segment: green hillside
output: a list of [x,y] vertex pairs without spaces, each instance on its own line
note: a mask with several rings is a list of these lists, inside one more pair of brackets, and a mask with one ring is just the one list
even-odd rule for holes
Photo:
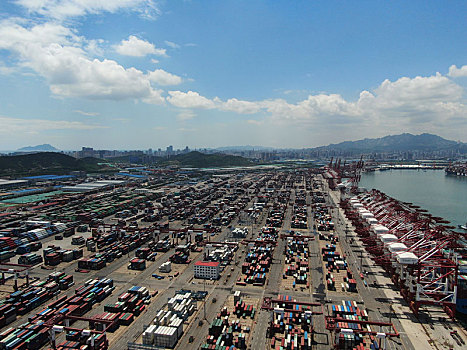
[[171,157],[165,162],[169,162],[180,166],[187,167],[203,168],[208,167],[218,167],[241,166],[249,166],[254,164],[247,159],[239,156],[235,156],[218,153],[212,154],[206,154],[195,151],[184,154],[176,155]]
[[77,159],[64,154],[53,152],[42,152],[33,154],[10,156],[0,156],[0,176],[23,176],[30,175],[53,174],[66,174],[72,171],[101,172],[112,171],[116,170],[106,166],[99,165],[97,164],[103,161],[95,158],[89,158]]

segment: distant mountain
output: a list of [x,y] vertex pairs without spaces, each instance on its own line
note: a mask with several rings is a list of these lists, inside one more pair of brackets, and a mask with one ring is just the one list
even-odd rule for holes
[[239,166],[246,166],[253,165],[253,163],[247,159],[239,156],[235,156],[218,153],[212,154],[206,154],[194,151],[188,153],[171,156],[167,161],[171,163],[175,163],[180,166],[189,167],[201,168],[208,167],[216,167]]
[[0,176],[23,176],[30,175],[53,174],[67,174],[72,171],[100,172],[115,171],[115,168],[99,165],[102,160],[94,158],[89,158],[77,159],[64,154],[52,152],[42,152],[38,153],[35,153],[23,155],[5,156],[0,156]]
[[54,147],[49,144],[41,144],[43,145],[31,146],[23,147],[17,150],[20,152],[52,152],[59,151],[58,149]]
[[426,133],[418,135],[415,135],[408,133],[397,135],[391,135],[380,138],[370,139],[366,139],[355,141],[347,141],[336,144],[314,148],[312,150],[327,150],[344,151],[358,153],[389,152],[424,151],[428,152],[453,150],[462,153],[467,153],[467,144],[465,143],[448,140],[436,135]]

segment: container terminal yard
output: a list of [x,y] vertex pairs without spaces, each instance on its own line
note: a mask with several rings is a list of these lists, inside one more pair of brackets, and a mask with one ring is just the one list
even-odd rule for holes
[[361,162],[341,167],[331,163],[325,168],[236,169],[194,173],[190,176],[172,170],[150,169],[145,174],[124,180],[109,176],[91,181],[72,178],[39,177],[17,184],[21,188],[0,192],[0,349],[347,349],[465,349],[467,338],[464,321],[467,310],[467,262],[464,236],[443,220],[410,203],[402,203],[376,190],[362,192],[357,188]]

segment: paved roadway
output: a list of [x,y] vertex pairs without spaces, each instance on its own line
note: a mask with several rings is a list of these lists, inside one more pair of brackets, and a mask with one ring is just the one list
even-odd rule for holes
[[[110,349],[125,349],[128,342],[134,342],[143,331],[143,326],[149,324],[160,309],[164,307],[169,297],[173,296],[176,290],[183,289],[202,290],[206,289],[209,293],[205,304],[206,320],[200,328],[197,321],[204,318],[203,306],[198,310],[194,322],[187,326],[177,345],[176,349],[199,348],[206,338],[210,322],[214,319],[229,295],[238,288],[244,294],[260,298],[256,322],[251,338],[250,349],[262,349],[269,348],[266,342],[266,335],[271,313],[260,309],[263,296],[275,297],[279,294],[283,269],[285,240],[279,239],[273,257],[273,261],[266,284],[263,289],[249,286],[236,288],[235,282],[241,274],[241,266],[248,247],[240,245],[235,260],[239,261],[232,272],[228,266],[231,277],[227,280],[227,273],[223,274],[219,281],[212,285],[205,285],[198,280],[192,285],[193,263],[202,258],[202,253],[192,262],[178,278],[158,280],[151,277],[157,270],[161,263],[167,261],[173,250],[158,254],[156,262],[150,263],[145,270],[133,276],[116,271],[128,263],[128,257],[123,257],[107,265],[104,269],[84,274],[74,272],[76,263],[59,266],[57,270],[74,275],[75,284],[79,285],[91,278],[112,277],[117,290],[100,305],[96,305],[87,316],[103,312],[103,304],[113,303],[123,291],[134,285],[146,286],[150,291],[159,290],[160,294],[148,306],[144,314],[137,318],[112,345]],[[318,240],[310,241],[310,256],[311,295],[293,291],[282,291],[282,294],[287,294],[299,300],[320,302],[326,305],[327,295]],[[364,300],[366,308],[370,310],[370,319],[388,321],[386,298],[382,290],[366,287],[358,277],[358,296],[351,298],[343,296],[338,300],[334,297],[333,303],[348,299]],[[342,215],[336,217],[339,211],[333,210],[334,220],[342,247],[346,254],[354,275],[359,276],[359,260],[355,252],[361,247],[349,245],[345,238],[345,221]],[[315,337],[314,349],[329,349],[332,342],[331,335],[325,328],[324,315],[314,317],[313,322]],[[398,321],[393,319],[397,329],[402,332],[401,342],[388,342],[389,349],[414,349]],[[290,223],[295,196],[295,189],[292,189],[283,224],[282,231],[290,231]],[[260,229],[264,225],[268,210],[265,209],[258,223],[250,226],[249,238],[256,238]],[[212,239],[219,241],[227,240],[230,230],[226,229]],[[45,277],[52,271],[35,269],[33,275]],[[311,232],[313,220],[313,212],[309,206],[308,213],[308,224]],[[364,261],[365,269],[370,270],[371,261]],[[333,203],[336,201],[335,194],[327,198]],[[22,323],[21,318],[10,326],[16,326]],[[307,205],[311,204],[311,197],[307,192]],[[74,293],[74,287],[65,292],[69,295]],[[196,340],[189,344],[189,338],[192,334]],[[235,227],[238,223],[238,218],[231,223]],[[371,283],[373,277],[366,279]],[[217,299],[216,303],[212,302],[213,298]]]
[[[235,290],[235,281],[240,274],[241,264],[244,256],[240,256],[241,261],[235,268],[230,279],[226,282],[226,274],[215,284],[208,289],[210,293],[206,302],[206,313],[207,323],[206,320],[200,328],[197,321],[204,318],[204,311],[201,307],[194,322],[187,327],[184,335],[177,344],[176,349],[199,348],[207,335],[210,322],[214,319],[230,293]],[[173,295],[176,290],[186,286],[191,280],[193,269],[191,264],[179,278],[173,281],[167,290],[150,305],[145,316],[139,318],[128,331],[113,347],[117,349],[138,337],[142,330],[142,326],[152,319],[150,315],[154,315],[165,304],[168,297]],[[267,283],[262,290],[250,286],[239,288],[243,294],[258,297],[261,301],[264,296],[276,297],[279,293],[284,260],[283,252],[285,245],[284,240],[279,239],[273,257],[273,263],[270,270]],[[310,267],[312,287],[312,294],[309,298],[314,301],[323,303],[325,305],[328,298],[323,276],[321,257],[317,240],[310,242]],[[377,290],[375,291],[363,285],[362,281],[357,278],[359,291],[358,297],[350,298],[346,295],[339,298],[334,297],[333,303],[349,299],[364,300],[366,308],[370,310],[370,318],[374,320],[384,320],[384,307],[384,292]],[[266,334],[271,315],[272,314],[259,308],[249,347],[251,349],[267,349]],[[314,317],[313,322],[315,333],[314,349],[329,349],[332,343],[331,335],[325,328],[324,315]],[[295,195],[295,190],[293,189],[284,220],[282,231],[290,231],[290,222]],[[402,334],[401,343],[388,341],[388,349],[413,349],[409,340]],[[345,226],[335,217],[336,229],[341,237],[341,243],[344,251],[350,251],[350,248],[343,237]],[[358,269],[356,257],[349,254],[348,258],[353,273],[357,276]],[[261,220],[254,232],[250,232],[251,236],[256,237],[259,229],[264,223],[267,213],[265,209]],[[291,291],[283,292],[303,301],[303,293]],[[308,221],[310,229],[313,222],[313,214],[310,208],[308,214]],[[190,285],[191,289],[202,290],[202,285]],[[219,236],[219,240],[225,239],[226,232],[225,231]],[[193,343],[189,343],[189,335],[193,335],[195,339]],[[394,321],[396,328],[401,329],[400,324]],[[211,303],[214,296],[218,303]],[[307,203],[312,203],[308,194]],[[242,255],[240,247],[237,255]],[[368,264],[365,260],[363,264]]]
[[[142,332],[144,325],[150,322],[155,314],[166,302],[168,297],[173,296],[176,290],[189,287],[194,290],[204,290],[203,284],[190,284],[193,276],[193,261],[179,277],[172,280],[157,280],[151,277],[156,272],[161,263],[166,261],[175,250],[172,249],[165,253],[159,253],[155,262],[147,262],[147,268],[141,272],[129,272],[124,268],[128,263],[129,259],[134,256],[134,252],[115,260],[100,271],[91,271],[87,273],[80,273],[74,272],[78,262],[62,263],[54,269],[48,270],[40,269],[38,266],[30,271],[30,276],[45,279],[52,271],[61,271],[74,276],[75,286],[60,294],[59,297],[65,295],[69,296],[74,294],[75,288],[90,279],[110,277],[114,280],[115,289],[112,295],[108,297],[101,303],[94,305],[92,310],[85,315],[88,317],[103,312],[103,305],[115,302],[119,295],[135,284],[147,287],[151,292],[157,290],[163,292],[148,307],[142,316],[137,318],[135,322],[125,330],[126,332],[110,348],[121,349],[126,348],[128,342],[133,342]],[[69,248],[77,246],[71,246],[71,238],[66,238],[62,241],[53,241],[53,236],[42,241],[44,246],[51,243]],[[36,314],[42,305],[9,325],[9,327],[16,327],[23,323],[26,318]],[[221,241],[225,240],[230,230],[224,229],[221,233],[211,238]],[[207,311],[224,302],[219,299],[223,293],[219,293],[218,298],[219,302],[211,307],[208,304]],[[83,322],[74,324],[88,329],[87,324]],[[234,274],[230,281],[232,285],[236,278]],[[105,218],[106,222],[110,222],[113,216]],[[202,258],[202,253],[194,260],[196,261]],[[217,293],[209,293],[209,297],[214,297]],[[124,272],[118,272],[122,267]],[[89,232],[83,236],[90,236]],[[60,336],[56,341],[60,343]],[[212,292],[215,287],[210,287]],[[112,340],[112,334],[108,337]]]
[[[363,300],[366,308],[369,314],[369,319],[373,321],[388,322],[391,314],[391,321],[394,325],[401,335],[400,339],[393,338],[387,342],[388,349],[401,349],[412,350],[414,347],[404,331],[402,326],[396,316],[398,316],[389,311],[389,301],[382,288],[373,287],[373,284],[376,280],[375,275],[377,274],[375,265],[368,257],[364,250],[363,245],[355,243],[351,245],[346,237],[346,226],[350,228],[350,235],[356,243],[357,236],[354,232],[351,224],[345,217],[342,211],[338,206],[339,192],[334,191],[330,191],[326,184],[323,183],[326,187],[329,194],[328,199],[330,205],[335,208],[331,211],[341,246],[346,255],[351,268],[357,282],[357,287],[360,300]],[[361,265],[363,265],[363,271],[369,272],[365,278],[367,282],[366,287],[360,277]]]
[[[324,282],[324,276],[318,239],[310,242],[310,269],[312,288],[311,301],[322,303],[326,314],[326,306],[328,302],[339,303],[343,300],[351,300],[364,301],[366,307],[369,311],[370,319],[376,321],[388,321],[388,314],[384,312],[387,308],[386,298],[382,290],[364,286],[362,280],[357,278],[359,292],[353,298],[346,295],[335,297],[337,293],[333,293],[333,301],[329,300]],[[262,296],[278,296],[283,266],[283,254],[285,242],[280,239],[274,254],[274,260],[269,279],[269,283],[265,286]],[[317,315],[312,319],[315,332],[313,348],[322,350],[329,349],[333,343],[332,334],[326,330],[324,315]],[[266,340],[266,332],[271,313],[261,310],[258,315],[257,324],[250,345],[251,349],[267,349]],[[388,341],[387,345],[388,349],[415,349],[405,334],[398,320],[392,319],[393,323],[401,333],[401,338]],[[336,231],[339,235],[343,250],[349,252],[350,248],[345,239],[345,223],[341,223],[335,216]],[[355,276],[359,276],[356,256],[347,254],[351,269]],[[284,220],[283,231],[290,230],[291,206],[289,206]],[[288,290],[282,292],[303,301],[303,293]],[[308,214],[308,223],[311,232],[313,220],[313,214],[310,207]],[[289,204],[294,205],[295,192],[293,190]],[[367,270],[370,263],[363,259],[364,266]],[[311,204],[311,198],[307,194],[307,204]]]
[[[160,261],[153,269],[146,269],[135,282],[140,285],[146,286],[144,282],[148,283],[149,290],[159,290],[161,291],[156,300],[150,304],[145,313],[140,317],[130,326],[125,334],[119,338],[112,348],[118,349],[122,349],[126,348],[128,342],[134,342],[143,331],[143,325],[149,325],[159,310],[163,308],[169,298],[173,296],[177,290],[184,289],[189,289],[198,291],[203,290],[208,290],[208,295],[205,301],[206,313],[207,320],[212,321],[217,314],[221,305],[223,305],[233,286],[241,267],[241,263],[234,267],[231,278],[226,283],[227,273],[223,273],[220,279],[212,285],[206,285],[200,280],[196,280],[193,285],[194,263],[202,259],[203,254],[201,254],[187,266],[187,267],[178,277],[173,279],[167,287],[167,279],[158,281],[151,277],[161,263],[168,260],[168,257],[174,252],[170,249]],[[198,327],[198,320],[204,318],[204,311],[203,306],[197,311],[197,314],[192,324],[184,326],[184,334],[177,344],[177,348],[198,348],[208,333],[209,322],[204,322],[202,327]],[[209,238],[214,241],[226,241],[229,237],[230,229],[224,228],[221,233]],[[193,334],[197,335],[195,343],[189,344],[189,336]],[[237,226],[238,218],[235,218],[232,223],[233,228]],[[218,299],[216,303],[211,302],[214,298]],[[239,251],[243,247],[239,245]],[[225,268],[230,270],[231,266]]]
[[[199,310],[193,322],[187,326],[182,337],[176,345],[176,349],[188,349],[186,348],[196,349],[200,347],[205,340],[208,333],[208,329],[210,324],[220,310],[230,294],[234,293],[236,280],[241,274],[241,266],[247,251],[247,247],[240,244],[233,261],[239,261],[237,265],[230,265],[225,268],[231,273],[231,277],[227,278],[228,272],[224,272],[219,280],[210,288],[205,304],[206,309],[204,312],[203,305]],[[258,231],[256,229],[262,227],[265,222],[265,215],[263,215],[257,224],[252,224],[249,228],[249,233],[247,237],[249,239],[256,238]],[[223,241],[227,239],[230,230],[224,230],[216,240]],[[238,217],[232,223],[233,228],[245,225],[238,225]],[[194,340],[191,344],[189,340],[190,336],[194,336]],[[204,283],[197,281],[197,287],[200,287]],[[193,268],[191,267],[190,276],[193,276]],[[247,207],[251,206],[254,200],[251,200]],[[199,326],[199,320],[203,320],[202,326]],[[212,302],[213,298],[217,299],[216,303]],[[241,253],[243,249],[246,253]],[[233,267],[234,271],[229,270]],[[204,319],[204,313],[207,315]],[[188,272],[186,270],[184,274]]]

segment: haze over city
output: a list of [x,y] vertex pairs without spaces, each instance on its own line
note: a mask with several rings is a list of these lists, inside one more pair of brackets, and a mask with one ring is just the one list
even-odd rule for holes
[[13,150],[22,146],[49,143],[63,150],[78,149],[83,145],[106,149],[147,149],[167,146],[196,148],[236,145],[255,145],[299,148],[406,132],[437,134],[448,139],[466,142],[467,119],[466,90],[467,82],[466,3],[461,1],[445,2],[433,1],[389,2],[190,1],[117,0],[107,1],[67,0],[12,0],[0,2],[0,149]]

